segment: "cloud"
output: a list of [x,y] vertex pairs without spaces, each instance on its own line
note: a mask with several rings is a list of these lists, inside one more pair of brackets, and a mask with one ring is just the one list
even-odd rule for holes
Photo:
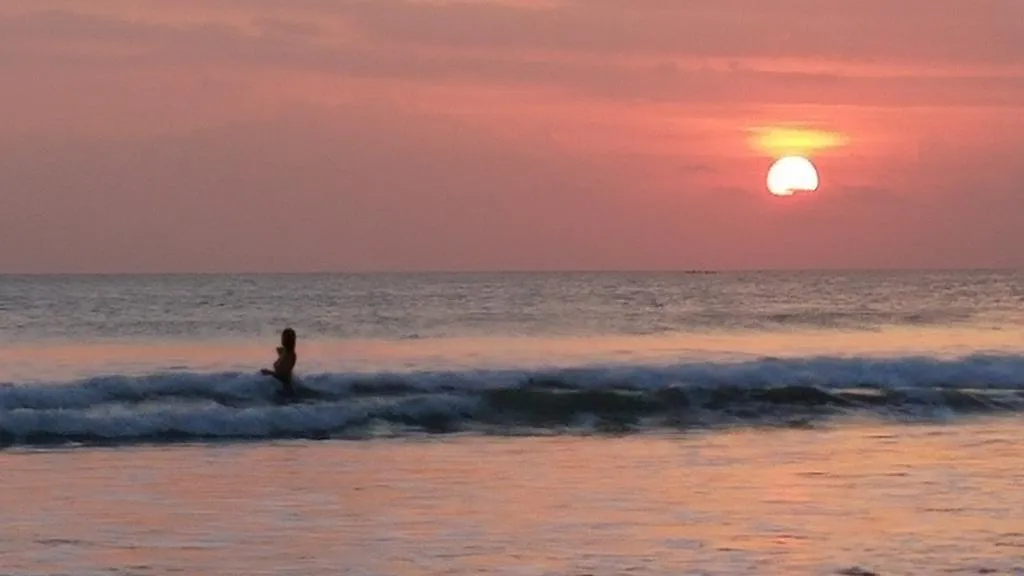
[[[309,73],[361,82],[392,80],[420,83],[459,82],[544,86],[598,98],[703,103],[803,103],[884,106],[1018,106],[1024,99],[1024,46],[1002,33],[1007,18],[1022,10],[1019,3],[987,0],[988,10],[976,9],[950,27],[958,13],[941,0],[924,16],[913,11],[916,1],[889,8],[883,22],[868,17],[879,3],[829,2],[827,11],[793,0],[770,5],[733,0],[712,5],[662,1],[569,3],[542,10],[498,3],[431,3],[377,0],[372,2],[300,3],[289,18],[259,16],[253,6],[196,23],[128,19],[108,14],[43,11],[18,14],[0,20],[0,60],[8,64],[8,82],[30,82],[33,71],[50,66],[115,68],[126,75],[155,66],[245,72],[255,75]],[[880,58],[918,62],[918,68],[862,67]],[[833,61],[833,66],[772,64],[775,57]],[[986,63],[976,70],[963,69],[964,63]],[[350,35],[328,33],[335,29],[350,30]]]
[[887,0],[782,0],[778,1],[726,0],[710,3],[699,0],[579,0],[561,3],[547,10],[527,9],[504,3],[472,2],[429,3],[400,0],[338,2],[333,9],[315,2],[322,9],[349,20],[391,42],[473,48],[516,48],[562,50],[592,53],[651,53],[714,57],[805,57],[847,59],[875,59],[956,62],[1007,62],[1019,64],[1024,57],[1024,50],[1017,38],[1024,8],[1017,0],[979,0],[966,9],[960,0],[904,0],[895,4]]
[[211,20],[198,23],[148,22],[109,15],[72,11],[41,10],[9,15],[0,19],[0,56],[10,63],[39,61],[70,62],[77,64],[194,64],[212,61],[224,63],[297,62],[316,38],[316,29],[313,25],[266,18],[255,19],[256,29],[252,30],[231,22]]

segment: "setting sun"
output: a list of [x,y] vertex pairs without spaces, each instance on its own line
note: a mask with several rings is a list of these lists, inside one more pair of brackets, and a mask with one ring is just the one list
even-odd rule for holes
[[778,196],[791,196],[796,192],[817,190],[819,183],[819,179],[817,171],[813,164],[806,158],[799,156],[787,156],[776,161],[769,170],[767,176],[767,187],[772,194]]

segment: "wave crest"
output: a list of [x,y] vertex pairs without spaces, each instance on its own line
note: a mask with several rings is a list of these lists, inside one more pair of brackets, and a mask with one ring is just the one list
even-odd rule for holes
[[664,366],[600,366],[529,371],[509,370],[363,374],[319,374],[304,377],[297,400],[283,399],[270,379],[248,374],[165,373],[138,377],[119,375],[44,385],[7,385],[0,388],[0,446],[284,439],[363,438],[394,434],[472,432],[523,434],[603,430],[621,431],[754,424],[807,424],[819,419],[848,414],[917,419],[975,413],[1016,412],[1024,410],[1024,356],[973,356],[947,360],[923,357],[766,359],[735,363],[693,363]]

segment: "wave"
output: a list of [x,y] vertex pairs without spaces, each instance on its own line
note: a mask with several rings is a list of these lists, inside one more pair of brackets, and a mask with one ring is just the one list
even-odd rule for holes
[[492,370],[402,373],[308,375],[302,379],[296,399],[283,398],[271,379],[250,374],[159,373],[142,376],[115,375],[61,383],[0,386],[0,446],[12,446],[291,439],[368,438],[390,435],[471,432],[495,434],[538,434],[603,431],[623,433],[663,428],[678,429],[743,425],[804,425],[847,414],[911,420],[982,413],[1016,413],[1024,411],[1024,356],[975,356],[951,359],[920,357],[880,358],[768,358],[745,362],[602,366],[532,370]]

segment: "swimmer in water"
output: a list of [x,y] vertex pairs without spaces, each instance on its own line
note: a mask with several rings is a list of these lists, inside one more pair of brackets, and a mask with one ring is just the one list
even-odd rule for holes
[[294,396],[293,377],[293,370],[297,360],[297,355],[295,350],[296,344],[296,334],[293,329],[287,328],[281,332],[281,346],[277,347],[278,358],[273,365],[273,369],[262,369],[261,374],[272,376],[282,383],[284,393],[289,396]]

